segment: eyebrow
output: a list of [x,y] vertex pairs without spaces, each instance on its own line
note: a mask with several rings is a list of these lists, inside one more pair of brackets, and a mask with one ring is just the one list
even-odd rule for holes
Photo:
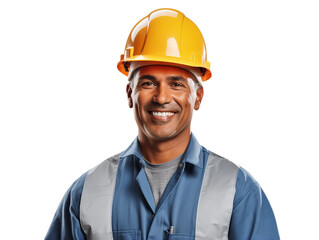
[[156,78],[154,76],[150,75],[143,75],[139,77],[138,80],[139,81],[146,79],[147,80],[156,81]]
[[180,76],[171,76],[166,78],[168,79],[166,80],[177,81],[181,81],[186,82],[186,79],[184,77]]
[[[166,80],[173,81],[182,81],[186,82],[186,79],[184,77],[180,76],[170,76],[166,78]],[[156,81],[156,78],[152,75],[143,75],[141,76],[140,76],[138,80],[140,81],[145,79],[147,80]]]

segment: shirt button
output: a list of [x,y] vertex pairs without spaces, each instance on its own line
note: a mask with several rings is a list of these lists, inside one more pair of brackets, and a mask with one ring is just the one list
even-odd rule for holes
[[152,215],[153,219],[155,216],[153,213]]
[[179,165],[180,169],[183,165],[181,162]]

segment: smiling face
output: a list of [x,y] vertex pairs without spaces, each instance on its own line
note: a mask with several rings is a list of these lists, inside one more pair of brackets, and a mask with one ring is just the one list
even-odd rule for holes
[[139,68],[131,81],[135,81],[131,84],[132,88],[128,85],[127,90],[130,107],[133,107],[136,121],[139,129],[139,138],[145,138],[159,141],[163,141],[177,137],[189,137],[190,133],[190,127],[193,109],[198,110],[203,96],[203,87],[197,87],[193,74],[186,70],[175,66],[162,66],[152,65]]

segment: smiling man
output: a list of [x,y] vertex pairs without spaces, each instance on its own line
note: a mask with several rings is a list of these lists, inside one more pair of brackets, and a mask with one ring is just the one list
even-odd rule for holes
[[224,158],[213,153],[200,145],[191,131],[192,112],[199,109],[204,93],[202,83],[211,77],[209,63],[206,58],[206,49],[204,40],[197,26],[182,13],[172,9],[160,9],[152,12],[136,24],[129,35],[124,52],[117,68],[128,77],[129,82],[126,89],[129,107],[133,109],[138,129],[138,136],[126,150],[106,160],[96,167],[81,176],[70,188],[65,195],[55,215],[46,239],[91,239],[95,240],[110,239],[127,240],[202,239],[220,240],[235,239],[278,240],[279,236],[273,212],[267,198],[258,184],[245,170]]

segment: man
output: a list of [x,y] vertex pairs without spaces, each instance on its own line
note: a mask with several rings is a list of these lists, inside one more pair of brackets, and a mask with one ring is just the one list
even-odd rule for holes
[[55,215],[46,239],[149,239],[153,240],[172,239],[262,239],[266,240],[279,239],[276,222],[268,200],[258,184],[244,169],[202,147],[191,132],[192,109],[199,110],[204,93],[202,83],[210,78],[211,74],[206,56],[206,49],[204,40],[197,26],[180,12],[172,9],[160,9],[154,11],[137,23],[131,32],[126,44],[125,52],[118,64],[118,69],[128,77],[127,92],[129,107],[133,108],[138,129],[138,137],[125,151],[108,159],[82,176],[73,184],[64,197]]

